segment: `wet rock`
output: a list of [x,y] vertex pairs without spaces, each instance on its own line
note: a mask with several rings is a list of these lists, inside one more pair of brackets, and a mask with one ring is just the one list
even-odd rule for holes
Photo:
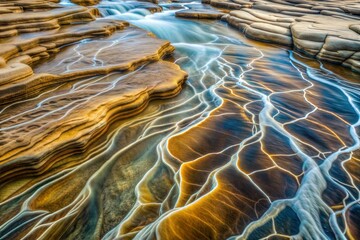
[[94,21],[96,16],[98,15],[98,11],[95,9],[90,9],[82,7],[72,7],[70,8],[61,8],[48,11],[37,12],[25,12],[21,14],[16,13],[2,14],[0,20],[0,37],[9,37],[17,35],[19,33],[36,32],[45,30],[56,29],[63,25],[74,23]]
[[290,27],[291,23],[296,20],[287,16],[280,14],[266,14],[266,12],[260,10],[248,9],[242,10],[229,12],[231,13],[223,18],[232,25],[236,27],[248,37],[253,39],[272,43],[276,43],[291,46],[292,42]]
[[[293,38],[296,39],[295,43],[295,47],[300,50],[319,59],[341,64],[345,63],[347,60],[346,66],[352,65],[351,68],[355,71],[358,64],[356,59],[350,59],[355,53],[360,52],[360,35],[350,29],[352,22],[346,19],[339,19],[335,17],[325,16],[315,16],[305,16],[300,18],[290,27],[293,34]],[[312,46],[305,44],[307,42],[312,42]]]
[[[75,25],[64,28],[50,34],[47,32],[39,32],[32,38],[24,40],[20,38],[14,38],[1,45],[0,56],[6,63],[0,70],[0,74],[4,74],[8,76],[1,79],[2,98],[4,103],[18,99],[14,96],[26,96],[20,91],[13,92],[5,89],[16,86],[15,82],[19,81],[23,84],[27,82],[23,79],[31,74],[24,74],[30,72],[28,66],[24,66],[25,64],[34,65],[42,59],[50,57],[50,54],[58,52],[58,49],[64,45],[73,43],[83,39],[99,37],[100,36],[107,36],[115,32],[116,30],[125,28],[128,24],[125,22],[109,20],[98,20],[85,25]],[[32,76],[30,80],[35,81],[37,77]],[[47,86],[46,81],[41,86]],[[25,93],[31,95],[35,94],[30,92]],[[8,74],[10,70],[11,75]]]
[[71,2],[72,2],[79,5],[88,6],[95,5],[99,3],[101,1],[99,0],[71,0]]
[[223,9],[235,10],[243,8],[241,7],[243,6],[239,4],[228,0],[213,0],[209,1],[205,1],[204,3],[210,3],[212,6]]
[[176,17],[190,18],[207,19],[219,19],[225,14],[221,12],[220,11],[204,9],[185,9],[187,10],[182,10],[178,11],[175,13]]
[[[0,120],[1,184],[0,202],[25,190],[24,185],[11,182],[15,175],[18,180],[34,177],[34,183],[42,180],[45,175],[59,171],[57,164],[64,165],[80,152],[86,152],[88,147],[103,136],[104,132],[115,122],[135,115],[146,109],[149,102],[154,99],[164,99],[176,96],[181,90],[187,75],[177,64],[162,60],[166,56],[172,54],[174,47],[167,41],[156,38],[147,31],[131,26],[125,21],[96,18],[98,9],[76,6],[64,7],[52,2],[41,1],[44,6],[57,6],[57,8],[35,8],[37,1],[11,1],[18,7],[9,7],[10,1],[4,6],[0,5],[0,9],[5,9],[0,16],[0,32],[3,37],[0,41],[0,104],[3,110],[9,105],[19,106],[9,111],[2,111]],[[30,107],[32,100],[44,95],[53,94],[47,101],[41,104],[41,109]],[[55,209],[62,200],[58,203],[41,203],[40,208]],[[44,229],[32,231],[30,239],[42,235]],[[10,236],[14,239],[28,233],[26,230]],[[138,3],[138,6],[154,6],[149,3]],[[33,204],[33,207],[38,207],[40,202]],[[29,112],[23,110],[30,106]],[[85,88],[76,88],[82,84]],[[51,233],[51,239],[57,234]],[[16,14],[19,9],[24,12]],[[40,122],[34,124],[33,119]],[[26,8],[22,8],[22,2]]]
[[[118,30],[123,30],[129,26],[128,22],[105,19],[95,19],[98,14],[98,9],[78,6],[64,7],[59,6],[55,9],[49,9],[45,8],[41,11],[27,10],[21,14],[13,13],[7,13],[1,14],[0,23],[0,36],[2,37],[0,51],[0,88],[2,105],[16,101],[38,95],[45,89],[55,85],[59,81],[70,81],[91,75],[104,74],[114,71],[122,71],[133,70],[146,62],[159,61],[163,56],[172,52],[173,48],[169,43],[149,36],[147,32],[134,28],[127,29],[126,33],[137,37],[132,38],[130,42],[122,43],[121,49],[117,49],[119,45],[114,44],[113,49],[123,53],[120,57],[109,52],[104,56],[99,53],[103,50],[101,45],[92,45],[91,49],[99,49],[98,55],[102,57],[102,66],[95,67],[90,63],[91,59],[76,70],[73,67],[71,71],[61,68],[67,65],[63,64],[56,67],[46,67],[40,72],[41,65],[34,74],[33,67],[56,54],[61,54],[66,60],[72,56],[65,56],[61,49],[65,46],[73,44],[84,46],[89,43],[78,44],[79,41],[114,35]],[[141,7],[152,5],[149,3],[137,3]],[[19,7],[21,2],[14,1]],[[64,60],[56,57],[60,63]],[[24,38],[22,34],[30,35]],[[29,2],[25,2],[25,6],[28,6]],[[83,62],[79,61],[76,66]]]
[[[358,72],[359,61],[356,56],[360,51],[360,25],[355,23],[360,20],[357,10],[360,6],[357,2],[349,0],[344,8],[345,3],[329,2],[292,1],[293,4],[280,0],[278,1],[258,1],[253,3],[250,9],[241,7],[240,9],[231,11],[222,18],[231,25],[237,28],[248,37],[256,40],[290,46],[308,55],[327,61],[344,65]],[[211,1],[210,4],[217,7],[217,4]]]

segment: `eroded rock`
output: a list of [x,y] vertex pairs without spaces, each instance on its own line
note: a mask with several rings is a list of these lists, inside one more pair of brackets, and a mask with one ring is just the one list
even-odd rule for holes
[[187,9],[185,10],[181,10],[176,12],[176,17],[190,18],[205,19],[219,19],[225,14],[221,12],[220,11],[204,9]]
[[[357,23],[360,19],[358,11],[360,4],[354,1],[349,0],[341,3],[324,1],[320,2],[306,1],[291,1],[291,2],[279,0],[280,1],[248,1],[252,4],[242,7],[243,3],[238,3],[238,7],[234,7],[230,9],[240,9],[231,11],[221,19],[226,21],[231,25],[237,28],[248,37],[256,40],[290,46],[301,52],[319,59],[343,65],[351,68],[355,71],[359,71],[359,64],[358,55],[360,51],[360,29]],[[218,6],[217,2],[210,1],[209,3],[214,6]],[[226,1],[236,5],[235,1]]]
[[[150,100],[173,97],[179,93],[187,76],[176,64],[161,60],[175,50],[169,41],[158,39],[148,32],[132,26],[123,21],[106,19],[95,19],[98,13],[97,9],[77,6],[52,8],[43,8],[38,14],[30,9],[19,15],[15,13],[21,5],[19,1],[12,1],[13,5],[7,4],[0,22],[4,32],[11,30],[15,34],[4,34],[0,42],[0,100],[1,104],[0,133],[0,172],[4,173],[1,182],[0,202],[25,191],[28,177],[32,178],[32,184],[42,180],[44,176],[55,173],[58,164],[73,164],[70,156],[87,151],[87,147],[103,136],[112,123],[139,113],[145,109]],[[42,229],[31,233],[34,238],[43,233]],[[40,104],[33,106],[33,99],[43,98]],[[20,178],[24,180],[24,185],[17,183]],[[23,1],[25,5],[36,1]],[[10,180],[17,176],[16,183]],[[25,230],[18,234],[26,234]],[[151,5],[147,3],[140,3],[144,5]],[[48,4],[57,4],[55,1]]]

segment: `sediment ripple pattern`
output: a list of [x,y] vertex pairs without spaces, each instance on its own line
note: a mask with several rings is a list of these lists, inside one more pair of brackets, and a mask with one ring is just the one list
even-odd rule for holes
[[[247,40],[220,23],[197,22],[174,19],[172,11],[140,18],[130,22],[171,41],[176,48],[174,59],[189,75],[182,92],[169,100],[154,100],[136,116],[112,115],[99,124],[108,125],[98,132],[96,140],[87,142],[77,141],[83,137],[75,132],[68,132],[74,140],[69,145],[80,144],[69,153],[66,145],[54,154],[46,156],[48,165],[38,166],[29,159],[31,167],[18,172],[18,176],[2,181],[0,210],[2,214],[0,221],[0,239],[256,239],[356,239],[360,236],[359,229],[360,196],[359,153],[360,96],[357,79],[358,75],[337,75],[322,64],[279,47],[260,45]],[[78,108],[99,104],[89,98],[88,105],[81,106],[81,91],[97,95],[130,76],[113,73],[102,78],[92,78],[46,93],[24,104],[22,111],[39,111],[52,104],[51,116],[58,121],[57,112],[67,115]],[[2,110],[3,132],[16,127],[6,121],[15,107],[9,106]],[[76,60],[66,64],[67,71],[76,65]],[[78,122],[87,116],[74,116],[73,121]],[[72,104],[66,111],[60,110],[63,104]],[[39,147],[40,153],[53,146]],[[57,100],[60,96],[66,96],[63,103]],[[94,65],[101,65],[101,61],[93,60]],[[22,123],[38,120],[23,119]],[[14,163],[14,169],[23,169]],[[123,18],[117,15],[108,18]]]

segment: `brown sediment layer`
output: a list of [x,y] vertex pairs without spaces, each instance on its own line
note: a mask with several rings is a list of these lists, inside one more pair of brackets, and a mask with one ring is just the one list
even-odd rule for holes
[[[42,59],[47,59],[55,53],[59,52],[61,47],[85,39],[109,36],[117,30],[123,29],[129,24],[121,21],[103,20],[95,20],[98,10],[75,6],[67,7],[60,7],[58,4],[57,9],[49,10],[40,6],[41,11],[32,9],[22,8],[30,4],[37,5],[37,1],[9,1],[7,5],[13,4],[25,11],[20,14],[16,13],[11,13],[1,14],[0,25],[0,35],[4,37],[0,41],[1,45],[0,56],[0,83],[2,104],[9,103],[36,95],[47,86],[51,86],[60,80],[59,76],[44,74],[34,74],[32,67]],[[62,76],[65,82],[70,76]],[[9,7],[0,5],[0,9]],[[15,36],[20,33],[26,33],[19,36]],[[52,3],[52,2],[41,1],[44,3]],[[62,25],[70,25],[65,27]]]
[[[19,15],[12,13],[5,13],[6,17],[0,19],[1,25],[14,29],[21,29],[33,24],[39,26],[46,22],[53,21],[57,24],[54,30],[38,27],[25,34],[21,31],[19,36],[6,37],[1,40],[0,61],[0,100],[3,107],[0,122],[0,157],[1,187],[0,200],[3,201],[24,191],[31,185],[61,170],[57,166],[60,161],[62,165],[74,165],[70,157],[87,151],[87,147],[99,139],[112,123],[124,118],[130,117],[144,110],[150,100],[160,98],[162,99],[172,97],[178,94],[187,75],[175,64],[163,61],[163,57],[173,52],[174,48],[168,41],[160,40],[143,30],[130,26],[127,22],[103,19],[94,20],[98,10],[84,7],[62,7],[58,9],[38,12],[27,11]],[[44,94],[49,94],[53,91],[60,95],[52,98],[39,108],[31,105],[32,99]],[[95,81],[95,85],[76,90],[70,88],[83,81]],[[16,7],[5,6],[4,12],[12,10],[16,11]],[[20,2],[13,1],[14,5],[21,6]],[[59,23],[71,24],[64,27]]]
[[[37,69],[37,73],[32,75],[30,69],[26,64],[19,62],[11,61],[11,66],[19,67],[19,70],[14,73],[15,76],[6,80],[0,87],[1,96],[0,98],[3,104],[9,103],[31,97],[35,96],[48,87],[61,83],[81,78],[98,74],[106,74],[113,71],[122,71],[133,70],[141,64],[151,61],[156,61],[160,59],[165,55],[171,53],[174,49],[168,42],[151,37],[144,31],[132,28],[124,31],[120,34],[117,34],[117,38],[130,34],[137,34],[138,38],[129,41],[119,42],[122,44],[116,44],[111,48],[99,53],[99,58],[102,57],[105,64],[102,66],[93,66],[88,64],[86,60],[77,62],[74,69],[67,71],[66,64],[62,64],[53,66],[46,65],[43,70],[41,66]],[[90,43],[80,44],[85,46],[90,45],[93,47],[91,51],[84,49],[87,60],[90,58],[97,52],[94,50],[102,48],[101,44],[94,44]],[[65,58],[70,58],[74,52],[70,51],[65,51],[60,54]],[[85,39],[87,35],[81,35],[81,32],[79,38],[71,37],[71,40]],[[21,68],[28,69],[28,76],[21,78],[24,72]],[[115,51],[123,54],[113,54]],[[23,57],[15,59],[23,60]],[[139,48],[140,43],[143,49]],[[55,47],[51,43],[50,47]],[[22,74],[17,77],[16,74]]]
[[69,8],[59,8],[48,11],[31,11],[20,13],[22,14],[16,13],[2,14],[0,21],[0,38],[4,38],[14,36],[20,33],[25,33],[41,31],[46,30],[56,29],[63,25],[75,23],[80,23],[94,21],[95,17],[99,15],[97,9],[91,9],[83,7],[77,6]]
[[56,8],[59,8],[59,4],[60,0],[0,0],[0,13],[18,13],[26,11],[41,11],[48,10]]
[[[38,91],[43,89],[47,86],[51,86],[61,79],[64,81],[70,80],[71,75],[57,76],[45,73],[41,74],[34,74],[31,66],[35,64],[40,60],[49,58],[51,54],[58,52],[62,46],[76,42],[80,40],[103,36],[107,36],[113,33],[118,29],[122,29],[129,24],[124,22],[103,20],[97,20],[85,26],[79,25],[55,32],[54,34],[36,36],[32,38],[24,40],[14,41],[7,43],[1,45],[0,56],[2,62],[0,70],[1,82],[0,80],[1,104],[9,103],[36,95]],[[31,91],[37,87],[37,91]],[[86,73],[81,74],[86,77]]]
[[205,1],[215,7],[228,9],[229,13],[222,18],[229,23],[229,24],[243,32],[248,37],[256,40],[284,45],[291,47],[299,51],[316,58],[345,66],[350,68],[354,71],[360,72],[360,37],[359,32],[360,10],[360,6],[358,2],[350,0],[346,1],[287,1],[283,0],[279,1],[246,1],[224,0]]
[[95,5],[99,3],[101,1],[99,0],[71,0],[72,3],[73,1],[73,3],[85,6]]
[[[174,96],[178,93],[185,78],[186,74],[174,64],[162,61],[150,64],[134,74],[127,76],[112,89],[96,96],[91,89],[64,98],[60,96],[57,103],[48,103],[48,110],[43,109],[24,115],[27,122],[19,123],[21,126],[2,132],[1,136],[2,142],[6,142],[1,148],[1,169],[3,190],[7,181],[15,176],[23,178],[38,176],[42,174],[63,158],[76,152],[83,152],[90,143],[96,140],[109,125],[113,121],[136,114],[144,109],[149,100],[156,98],[166,98]],[[70,107],[63,109],[61,113],[55,113],[61,119],[54,121],[54,115],[46,116],[44,112],[51,112],[59,103],[66,104],[75,101],[82,102],[74,111]],[[9,124],[17,124],[12,121],[1,124],[3,128],[7,128]],[[44,116],[35,123],[30,120],[40,116]],[[68,113],[65,118],[61,118],[62,114]],[[116,77],[122,77],[122,74],[117,74]],[[92,101],[86,101],[88,97]],[[18,134],[22,135],[20,140]],[[157,74],[161,72],[161,77]]]

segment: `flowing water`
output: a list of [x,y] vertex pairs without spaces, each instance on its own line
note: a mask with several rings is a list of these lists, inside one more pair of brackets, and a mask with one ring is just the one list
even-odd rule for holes
[[[36,228],[46,227],[53,231],[52,227],[65,229],[64,236],[75,239],[101,238],[106,239],[285,239],[289,237],[296,239],[344,239],[349,237],[349,230],[359,227],[360,197],[359,150],[360,99],[359,76],[344,69],[320,63],[278,46],[261,44],[246,39],[236,30],[219,21],[188,20],[175,18],[173,8],[184,8],[198,5],[200,3],[178,4],[163,4],[165,12],[150,14],[147,10],[133,8],[131,2],[102,2],[99,7],[105,18],[125,20],[158,36],[171,42],[176,47],[172,60],[190,74],[182,92],[174,99],[153,101],[144,112],[112,127],[107,134],[82,163],[48,178],[24,194],[7,202],[2,208],[7,208],[23,201],[20,213],[0,227],[0,236],[11,236],[12,232],[24,229],[29,222],[36,221]],[[56,194],[56,186],[67,181],[82,181],[82,188],[78,195],[56,212],[58,217],[45,211],[33,211],[30,206],[33,198],[46,194]],[[76,90],[91,85],[92,81],[72,88]]]

